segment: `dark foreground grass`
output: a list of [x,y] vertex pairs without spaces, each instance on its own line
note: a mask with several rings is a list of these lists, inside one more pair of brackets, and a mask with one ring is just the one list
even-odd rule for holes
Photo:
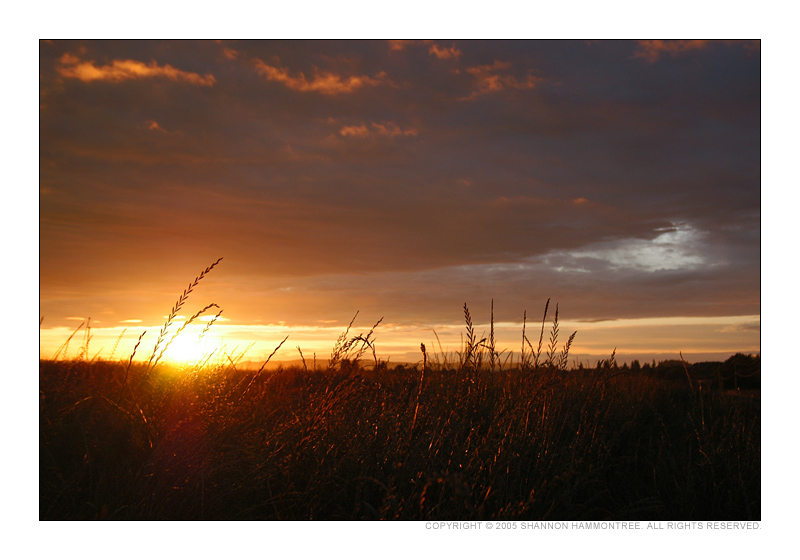
[[757,520],[761,518],[760,404],[679,380],[661,380],[647,374],[619,370],[611,361],[593,370],[564,371],[550,367],[505,371],[366,369],[344,360],[332,371],[307,371],[303,368],[255,372],[238,371],[234,366],[172,372],[163,366],[149,373],[145,365],[81,361],[40,361],[40,519],[193,520],[201,519],[350,520],[514,520]]

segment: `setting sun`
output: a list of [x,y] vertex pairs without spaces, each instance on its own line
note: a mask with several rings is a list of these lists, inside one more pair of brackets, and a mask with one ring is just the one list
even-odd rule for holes
[[211,354],[215,352],[216,346],[210,341],[197,335],[187,334],[181,334],[173,340],[164,353],[163,360],[177,365],[192,364],[197,364],[203,361]]
[[[163,337],[157,344],[159,360],[181,366],[191,366],[202,365],[210,360],[219,351],[222,341],[209,333],[209,329],[220,316],[194,316],[172,333]],[[206,322],[206,326],[192,322],[197,318],[201,321]],[[169,330],[170,318],[166,325],[164,332]]]

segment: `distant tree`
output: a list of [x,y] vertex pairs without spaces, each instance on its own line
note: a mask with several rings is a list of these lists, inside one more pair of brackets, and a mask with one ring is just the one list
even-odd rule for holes
[[724,362],[718,371],[725,389],[760,389],[761,374],[760,369],[760,355],[755,356],[739,353],[737,353]]
[[656,370],[658,378],[674,380],[685,379],[686,375],[683,362],[679,360],[665,360],[658,363]]

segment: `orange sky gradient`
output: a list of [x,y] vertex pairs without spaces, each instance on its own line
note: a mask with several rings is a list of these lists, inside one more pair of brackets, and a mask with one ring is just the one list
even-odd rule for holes
[[[519,354],[523,311],[536,338],[546,299],[559,303],[562,339],[577,330],[570,357],[589,366],[616,351],[618,361],[686,358],[701,361],[761,351],[761,53],[758,41],[42,41],[39,50],[39,160],[40,358],[51,358],[82,321],[92,318],[89,354],[107,358],[124,328],[113,358],[127,359],[143,331],[141,351],[147,359],[167,314],[185,286],[218,257],[225,257],[197,286],[182,313],[186,318],[212,302],[223,310],[204,340],[208,347],[234,353],[254,343],[244,359],[263,360],[287,334],[289,338],[274,360],[299,360],[299,352],[324,359],[357,310],[356,335],[384,318],[375,333],[379,356],[397,363],[420,361],[419,343],[436,349],[434,330],[449,353],[459,349],[465,301],[480,331],[488,333],[490,303],[493,299],[499,348]],[[79,353],[81,329],[69,345],[70,356]]]

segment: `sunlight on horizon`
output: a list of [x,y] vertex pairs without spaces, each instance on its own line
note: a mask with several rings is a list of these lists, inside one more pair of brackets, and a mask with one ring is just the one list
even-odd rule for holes
[[163,355],[163,360],[175,364],[197,364],[201,363],[214,354],[220,347],[220,342],[206,337],[200,338],[198,334],[187,333],[183,333],[170,342]]
[[[578,331],[569,355],[585,359],[606,358],[616,349],[617,355],[647,361],[663,355],[715,355],[760,352],[760,315],[728,317],[676,317],[624,319],[588,322],[560,320],[558,349],[562,348],[571,333]],[[305,325],[238,325],[229,323],[222,325],[215,324],[202,335],[205,325],[188,325],[174,340],[175,326],[168,332],[156,354],[169,342],[161,360],[178,364],[195,364],[217,360],[227,362],[233,359],[256,362],[267,359],[286,334],[289,339],[272,358],[273,362],[301,360],[300,350],[308,362],[327,359],[336,340],[347,328],[347,324]],[[85,351],[85,326],[78,330],[62,326],[40,329],[40,359],[52,359],[58,351],[60,359],[72,359],[85,353],[91,359],[128,360],[140,335],[145,332],[133,361],[146,361],[153,351],[161,326],[137,326],[91,327],[88,352]],[[453,361],[463,343],[464,323],[427,325],[382,323],[374,332],[378,359],[394,362],[415,362],[420,359],[419,344],[424,342],[435,359]],[[522,322],[495,322],[496,348],[513,363],[521,348]],[[542,326],[540,321],[526,323],[526,335],[533,345],[537,345]],[[349,333],[349,337],[367,333],[374,323],[365,320],[354,324]],[[474,327],[479,338],[489,336],[490,324],[475,322]],[[547,347],[552,321],[545,322],[543,348]],[[373,361],[373,357],[364,355],[365,362]]]

